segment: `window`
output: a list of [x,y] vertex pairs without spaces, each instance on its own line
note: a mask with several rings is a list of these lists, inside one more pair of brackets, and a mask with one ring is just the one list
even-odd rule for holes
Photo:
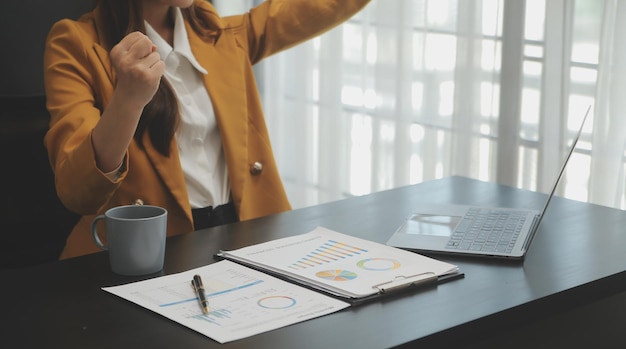
[[626,207],[624,192],[624,146],[626,142],[626,107],[623,101],[626,54],[620,39],[626,17],[626,3],[614,1],[582,0],[549,1],[545,0],[508,1],[498,0],[396,0],[375,2],[344,24],[318,38],[270,58],[260,64],[260,86],[276,157],[294,208],[306,206],[452,175],[460,175],[545,192],[551,187],[566,151],[589,105],[592,109],[580,142],[568,167],[558,194],[569,198],[622,208]]

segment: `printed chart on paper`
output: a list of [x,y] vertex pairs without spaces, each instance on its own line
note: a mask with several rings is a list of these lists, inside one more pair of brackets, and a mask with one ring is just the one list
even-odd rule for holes
[[[103,289],[124,298],[182,324],[222,343],[249,336],[334,312],[348,306],[348,304],[229,261],[223,261],[182,273]],[[191,284],[191,280],[194,274],[199,274],[202,278],[209,303],[209,314],[203,314]]]
[[322,227],[318,227],[308,233],[287,237],[231,251],[221,251],[225,257],[286,275],[307,285],[312,286],[342,297],[360,298],[377,293],[380,285],[384,285],[397,280],[411,280],[432,275],[442,275],[458,271],[456,266],[417,254],[333,231]]

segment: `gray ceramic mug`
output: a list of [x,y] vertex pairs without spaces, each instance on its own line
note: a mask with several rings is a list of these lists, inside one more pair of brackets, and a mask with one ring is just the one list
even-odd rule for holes
[[[150,274],[162,270],[163,266],[166,240],[167,210],[161,207],[146,205],[129,205],[115,207],[108,210],[102,215],[96,216],[91,225],[92,235],[97,246],[104,250],[108,250],[111,268],[113,272],[123,275],[141,275]],[[103,243],[98,234],[97,222],[104,219],[106,230],[106,244]]]

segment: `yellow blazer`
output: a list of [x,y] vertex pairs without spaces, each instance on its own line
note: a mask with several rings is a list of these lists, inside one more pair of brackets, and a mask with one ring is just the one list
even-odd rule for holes
[[[66,207],[83,216],[69,235],[61,259],[99,251],[91,238],[90,225],[95,216],[114,206],[132,204],[139,200],[146,204],[162,206],[168,210],[168,236],[193,231],[191,209],[175,140],[171,144],[171,156],[164,157],[154,149],[146,132],[143,150],[133,141],[127,150],[125,168],[118,180],[111,181],[97,168],[91,141],[91,133],[113,93],[116,77],[98,29],[101,18],[97,8],[76,21],[65,19],[55,24],[49,33],[44,57],[45,87],[51,120],[45,143],[55,175],[57,193]],[[241,221],[288,210],[290,206],[275,163],[252,68],[261,59],[316,36],[346,20],[366,5],[370,0],[267,0],[246,14],[221,18],[207,1],[197,1],[200,10],[210,13],[214,27],[223,29],[216,42],[204,42],[186,22],[191,48],[198,61],[208,72],[203,80],[212,100],[223,143],[231,187],[231,195]]]

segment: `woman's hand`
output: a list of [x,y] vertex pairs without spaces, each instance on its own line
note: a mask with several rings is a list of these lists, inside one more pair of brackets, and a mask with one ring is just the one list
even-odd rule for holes
[[143,108],[152,98],[156,92],[165,69],[165,65],[156,51],[156,47],[147,36],[139,32],[133,32],[124,37],[110,52],[110,57],[117,76],[116,93],[127,103],[134,106]]
[[131,141],[144,108],[150,101],[156,92],[165,69],[165,65],[156,51],[156,47],[147,36],[139,32],[133,32],[122,39],[110,52],[111,61],[117,76],[117,82],[112,96],[92,134],[92,142],[98,168],[107,173],[120,167],[127,149]]

